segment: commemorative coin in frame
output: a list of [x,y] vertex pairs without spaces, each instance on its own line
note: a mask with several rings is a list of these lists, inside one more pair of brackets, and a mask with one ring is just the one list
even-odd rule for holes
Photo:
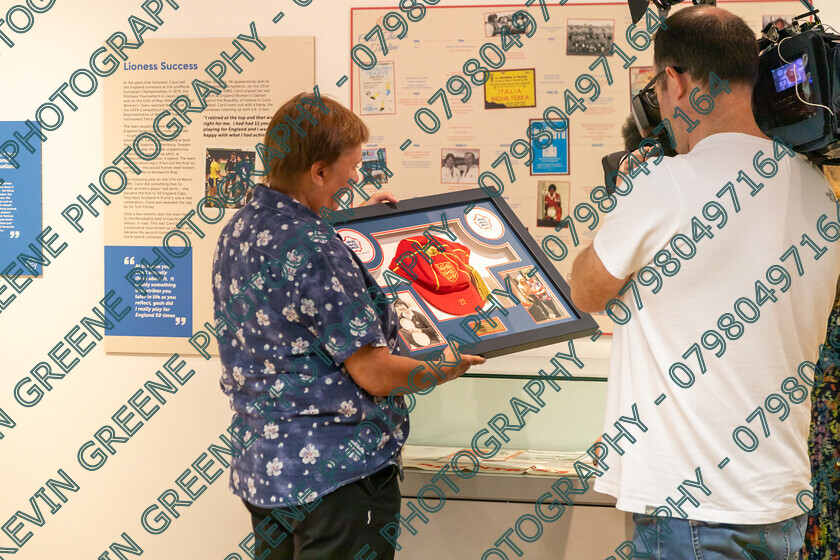
[[502,197],[490,197],[480,188],[410,199],[395,204],[379,204],[355,209],[351,220],[334,225],[340,236],[371,274],[392,302],[399,319],[400,355],[418,358],[444,348],[450,339],[471,343],[464,351],[491,358],[592,335],[598,330],[595,320],[572,305],[569,286]]

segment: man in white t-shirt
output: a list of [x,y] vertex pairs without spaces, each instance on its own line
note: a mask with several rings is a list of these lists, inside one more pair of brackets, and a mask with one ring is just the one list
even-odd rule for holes
[[[836,200],[822,174],[801,155],[793,155],[763,135],[752,116],[751,95],[757,77],[758,55],[754,32],[739,18],[720,8],[697,6],[677,11],[656,34],[654,43],[655,91],[662,114],[672,122],[678,156],[647,161],[612,210],[603,215],[600,232],[574,263],[571,285],[574,303],[585,312],[603,311],[610,300],[620,299],[608,307],[623,324],[614,328],[603,441],[595,446],[602,472],[593,488],[616,497],[618,509],[635,513],[634,547],[647,558],[739,559],[743,548],[766,546],[779,559],[792,559],[802,545],[806,518],[797,503],[797,492],[811,488],[807,440],[810,418],[808,385],[813,383],[813,370],[799,364],[816,361],[840,272],[840,248],[823,237],[816,225],[840,220]],[[693,96],[715,93],[713,112],[703,115],[690,102]],[[674,115],[677,108],[699,123],[692,131]],[[732,92],[718,91],[722,86],[710,73],[728,82]]]

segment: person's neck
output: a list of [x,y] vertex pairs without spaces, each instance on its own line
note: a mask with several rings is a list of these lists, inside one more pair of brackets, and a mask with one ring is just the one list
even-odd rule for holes
[[753,116],[751,102],[746,102],[725,105],[720,102],[709,115],[700,115],[696,117],[700,122],[694,130],[688,134],[688,148],[689,152],[702,140],[715,134],[724,133],[739,133],[764,139],[768,138],[757,125]]
[[311,196],[306,193],[311,193],[312,189],[305,186],[295,185],[290,188],[281,188],[275,185],[268,185],[271,189],[284,194],[297,201],[311,210],[317,215],[320,216],[321,205],[316,203],[312,196]]

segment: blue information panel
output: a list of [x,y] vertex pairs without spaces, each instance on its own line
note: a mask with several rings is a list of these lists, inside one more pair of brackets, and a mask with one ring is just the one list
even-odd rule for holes
[[139,246],[105,246],[105,292],[112,290],[132,307],[132,311],[105,334],[113,336],[190,337],[192,333],[192,252],[177,260],[176,268],[170,270],[162,266],[157,269],[162,278],[157,279],[150,273],[144,287],[146,295],[139,294],[125,278],[126,274],[136,266],[140,265],[142,258],[151,263],[156,259],[151,247]]
[[[32,253],[27,244],[39,245],[34,240],[42,232],[42,189],[41,144],[36,135],[28,140],[35,152],[31,154],[23,145],[15,158],[18,168],[5,158],[0,156],[0,240],[0,262],[5,263],[12,261],[21,253]],[[28,129],[23,122],[13,121],[0,121],[0,138],[12,138],[14,133]],[[39,277],[42,273],[42,266],[35,264]]]
[[[531,169],[531,175],[553,175],[569,173],[569,153],[568,130],[556,131],[543,120],[530,120],[535,132],[542,131],[539,135],[535,135],[532,144],[533,159]],[[545,138],[547,134],[553,136],[550,145],[545,146]],[[538,141],[543,147],[537,146]]]

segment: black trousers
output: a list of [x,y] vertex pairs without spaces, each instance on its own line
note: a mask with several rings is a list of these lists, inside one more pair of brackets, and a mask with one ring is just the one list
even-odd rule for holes
[[[401,497],[396,466],[390,465],[367,477],[342,487],[321,497],[321,502],[300,521],[284,517],[285,523],[292,527],[292,533],[271,514],[274,510],[257,507],[247,502],[243,502],[250,513],[257,543],[255,557],[269,560],[352,560],[355,554],[367,544],[370,548],[361,557],[370,557],[370,551],[375,551],[377,560],[393,560],[396,551],[378,532],[387,523],[395,520],[395,515],[399,513]],[[299,506],[299,516],[306,512]]]

